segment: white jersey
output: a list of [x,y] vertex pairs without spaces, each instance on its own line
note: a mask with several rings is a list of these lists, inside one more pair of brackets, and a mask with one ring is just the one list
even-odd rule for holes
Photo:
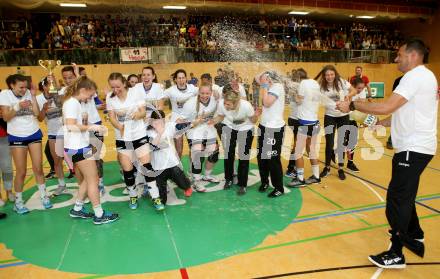
[[101,124],[102,122],[102,121],[100,117],[94,99],[98,95],[95,93],[91,99],[87,100],[88,101],[84,103],[88,114],[88,122],[91,124]]
[[318,114],[320,102],[320,85],[313,79],[305,79],[300,82],[298,90],[298,95],[303,97],[302,102],[298,107],[298,118],[301,125],[305,125],[315,123],[318,119]]
[[[76,98],[72,97],[65,101],[62,108],[63,116],[63,122],[66,126],[66,119],[75,119],[77,125],[87,125],[87,120],[85,116],[87,112],[86,108],[85,108]],[[86,131],[80,132],[79,129],[76,131],[69,131],[65,125],[64,128],[64,148],[78,150],[89,146],[89,133]]]
[[330,99],[334,101],[334,103],[332,103],[328,102],[328,103],[325,107],[325,115],[331,116],[334,117],[339,117],[347,115],[349,113],[344,113],[336,109],[336,102],[341,101],[343,101],[346,96],[348,96],[351,86],[351,85],[347,80],[341,79],[339,82],[339,91],[335,90],[333,87],[326,89],[328,90],[322,90],[321,88],[321,93],[323,94]]
[[[295,101],[293,96],[290,96],[290,111],[289,118],[296,119],[298,119],[298,105]],[[298,92],[299,83],[297,82],[291,82],[291,87],[287,88],[290,90],[295,91],[293,92],[288,92],[291,93],[293,95],[298,93],[297,90]]]
[[183,107],[184,107],[186,101],[190,99],[192,97],[198,95],[198,88],[191,84],[187,84],[185,89],[181,90],[182,89],[178,89],[177,85],[175,85],[167,89],[164,93],[166,97],[170,99],[171,106],[172,112],[171,120],[174,121],[182,116]]
[[[367,91],[365,87],[364,90],[357,94],[352,97],[352,101],[361,100],[365,100],[367,95]],[[350,112],[350,120],[355,120],[352,117],[352,112]]]
[[[176,151],[174,144],[174,138],[176,131],[175,127],[176,123],[172,122],[166,122],[165,126],[165,130],[161,136],[159,143],[157,145],[158,149],[154,149],[152,153],[152,159],[151,163],[154,170],[163,170],[177,166],[181,164],[180,160]],[[157,133],[155,130],[151,129],[150,133],[149,133],[153,140],[157,137]]]
[[269,107],[263,106],[260,124],[265,127],[270,128],[280,128],[284,126],[285,122],[283,118],[284,114],[284,105],[285,93],[284,86],[280,83],[274,83],[268,90],[268,94],[274,96],[276,99],[274,103]]
[[150,117],[152,112],[156,107],[156,102],[157,102],[164,98],[164,92],[160,84],[156,83],[152,83],[151,88],[147,90],[145,88],[143,83],[138,83],[133,87],[128,90],[131,91],[135,91],[137,95],[138,94],[142,96],[143,96],[146,107],[147,117],[148,118]]
[[47,132],[49,136],[54,136],[62,134],[62,125],[63,127],[62,118],[62,95],[54,94],[47,100],[44,94],[41,94],[36,97],[40,112],[42,110],[44,105],[48,102],[50,102],[48,110],[46,112],[45,120],[47,127]]
[[[7,124],[7,134],[18,137],[27,137],[32,135],[39,130],[39,124],[37,119],[34,115],[34,113],[31,106],[25,109],[21,108],[17,111],[15,115]],[[0,92],[0,106],[6,106],[12,109],[17,103],[27,100],[32,101],[32,96],[29,90],[25,92],[24,96],[16,96],[10,89]]]
[[233,110],[227,110],[224,106],[224,101],[219,102],[217,114],[224,117],[223,124],[234,130],[241,131],[245,131],[253,128],[254,124],[249,119],[254,116],[254,109],[252,105],[248,101],[244,100],[240,100],[237,109]]
[[213,139],[217,138],[217,133],[215,127],[212,125],[208,125],[207,122],[213,118],[217,109],[217,102],[212,95],[209,101],[205,106],[203,103],[199,102],[199,109],[200,110],[196,111],[198,100],[198,96],[194,96],[187,101],[184,106],[182,110],[182,114],[183,118],[191,122],[192,122],[198,117],[203,115],[205,122],[195,127],[188,130],[186,134],[188,139]]
[[120,100],[116,95],[112,97],[110,96],[114,93],[109,93],[106,98],[107,110],[109,111],[113,111],[115,115],[118,122],[124,125],[124,133],[122,136],[120,130],[115,128],[115,136],[116,140],[133,141],[145,137],[147,134],[145,127],[144,119],[136,120],[132,119],[131,116],[133,113],[137,112],[139,108],[145,106],[144,96],[135,91],[127,91],[127,95],[125,100]]
[[438,102],[439,97],[438,92],[438,84],[434,74],[424,66],[421,65],[409,71],[403,76],[394,92],[405,98],[407,102],[399,108],[392,114],[391,127],[391,134],[393,145],[397,152],[410,151],[432,155],[436,155],[437,143],[437,124]]

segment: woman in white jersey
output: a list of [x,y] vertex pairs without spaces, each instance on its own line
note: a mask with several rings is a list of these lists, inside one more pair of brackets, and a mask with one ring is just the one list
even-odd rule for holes
[[259,188],[259,192],[265,192],[269,187],[269,174],[274,190],[267,196],[271,198],[279,197],[284,194],[283,179],[283,174],[281,162],[281,152],[285,123],[283,118],[284,112],[284,106],[285,92],[284,87],[278,74],[273,71],[268,71],[258,76],[257,80],[261,84],[260,93],[262,97],[262,105],[263,105],[261,118],[259,126],[258,149],[258,153],[257,157],[259,170],[261,179],[261,184]]
[[[81,103],[91,98],[96,90],[96,84],[86,77],[81,77],[65,90],[63,108],[64,148],[66,153],[70,158],[75,168],[75,174],[79,184],[78,196],[75,205],[70,211],[71,218],[93,219],[94,224],[100,224],[109,223],[115,221],[119,218],[118,214],[105,211],[101,208],[98,186],[99,177],[94,159],[87,159],[93,157],[92,150],[90,143],[89,131],[104,132],[106,128],[100,125],[90,124],[84,118],[83,110],[81,108]],[[84,207],[84,201],[87,196],[93,207],[94,214],[88,212]]]
[[[349,124],[349,117],[348,113],[344,113],[336,109],[336,105],[335,102],[343,100],[350,97],[355,94],[354,89],[347,80],[342,79],[336,69],[333,65],[326,65],[321,71],[315,79],[319,78],[321,93],[325,95],[325,98],[330,99],[326,104],[325,109],[324,123],[326,143],[325,152],[325,166],[320,175],[321,178],[328,176],[330,172],[330,164],[331,160],[337,158],[338,162],[338,177],[343,181],[346,177],[343,169],[343,156],[345,147],[343,146],[344,136]],[[338,131],[338,141],[335,155],[334,143],[336,128]],[[330,102],[331,99],[334,102]]]
[[54,162],[54,170],[58,178],[58,188],[52,194],[56,196],[62,194],[66,189],[66,185],[64,180],[63,163],[63,142],[62,125],[63,127],[62,118],[62,97],[59,93],[55,94],[49,94],[49,83],[52,77],[45,77],[39,84],[39,88],[42,93],[36,97],[40,112],[38,116],[38,121],[45,121],[47,126],[48,140],[49,147],[51,156]]
[[295,152],[296,142],[298,131],[299,125],[297,113],[298,113],[298,105],[296,101],[297,92],[299,84],[298,75],[297,70],[292,70],[292,82],[288,92],[289,96],[290,108],[290,113],[288,119],[288,125],[291,130],[292,128],[293,136],[293,144],[286,173],[286,177],[292,178],[292,179],[296,177],[295,162],[294,156]]
[[[292,187],[301,187],[312,184],[320,183],[319,163],[317,149],[317,141],[320,129],[318,114],[320,102],[320,86],[316,81],[307,77],[307,72],[303,69],[297,69],[297,73],[300,80],[295,102],[296,101],[298,105],[298,109],[297,113],[299,125],[295,151],[296,175],[288,185]],[[303,153],[306,148],[309,152],[309,156],[311,164],[312,176],[305,180],[304,177],[304,164]]]
[[[110,121],[115,129],[116,146],[118,153],[118,160],[122,168],[125,183],[128,189],[130,199],[129,206],[132,209],[137,209],[138,205],[138,194],[135,183],[135,179],[134,162],[138,160],[145,168],[150,168],[150,152],[144,120],[146,113],[145,103],[143,94],[128,89],[128,83],[121,73],[111,73],[108,79],[112,92],[107,95],[106,103]],[[154,205],[159,211],[163,208],[156,185],[148,185],[157,190],[152,195]]]
[[[208,83],[203,83],[200,88],[198,95],[191,98],[184,104],[181,114],[185,120],[192,123],[191,127],[186,133],[191,153],[191,162],[192,176],[194,180],[194,187],[197,192],[205,192],[206,190],[200,180],[216,183],[220,181],[212,175],[212,170],[215,164],[218,160],[218,149],[216,129],[212,125],[208,125],[208,121],[212,120],[217,109],[217,102],[212,95],[211,85]],[[205,164],[205,176],[201,175],[202,171],[202,167],[205,157],[207,157]]]
[[226,190],[231,188],[233,183],[234,173],[235,150],[238,145],[238,156],[239,160],[238,167],[238,183],[239,189],[236,194],[243,196],[246,192],[249,170],[249,164],[251,148],[253,139],[254,125],[261,111],[259,110],[255,113],[252,105],[247,101],[241,99],[237,92],[230,90],[224,93],[222,101],[218,104],[217,117],[211,122],[214,124],[220,122],[224,123],[222,142],[225,150],[224,168],[226,181],[224,188]]
[[39,188],[40,196],[43,208],[48,209],[53,207],[47,195],[42,165],[42,147],[41,143],[42,137],[42,133],[39,127],[37,119],[39,112],[35,89],[27,90],[27,79],[23,75],[17,74],[8,77],[7,79],[9,90],[3,91],[0,95],[0,106],[2,110],[3,119],[7,122],[7,129],[9,145],[16,170],[14,185],[16,196],[14,210],[19,214],[24,214],[30,211],[25,207],[22,195],[27,166],[27,156],[29,152],[32,163],[32,168]]
[[[170,100],[172,113],[171,117],[171,121],[175,121],[182,117],[182,113],[185,102],[198,93],[198,88],[191,84],[187,84],[187,78],[186,71],[182,69],[178,69],[173,75],[173,79],[175,83],[172,87],[168,88],[164,93],[166,97]],[[183,149],[183,135],[175,138],[175,146],[180,158],[181,158]]]

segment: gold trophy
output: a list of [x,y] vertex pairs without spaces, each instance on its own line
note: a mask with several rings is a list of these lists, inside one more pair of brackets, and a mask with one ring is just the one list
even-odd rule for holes
[[[53,71],[56,67],[61,65],[61,60],[39,60],[38,62],[40,66],[41,66],[47,70],[48,71],[48,75],[51,76],[53,75]],[[49,83],[49,93],[52,94],[57,94],[58,92],[59,91],[55,88],[54,81],[51,79]]]

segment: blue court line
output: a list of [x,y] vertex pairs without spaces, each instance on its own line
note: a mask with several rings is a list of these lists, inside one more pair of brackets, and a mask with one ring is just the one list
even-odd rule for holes
[[[440,169],[435,168],[433,167],[427,166],[426,168],[439,172],[440,172]],[[391,158],[394,156],[390,155],[389,155],[385,153],[382,153],[387,157],[391,157]]]
[[[385,204],[381,205],[378,205],[365,208],[358,209],[340,212],[332,213],[320,216],[316,216],[307,218],[298,219],[293,221],[292,223],[300,223],[310,221],[327,218],[331,217],[335,217],[344,215],[362,212],[375,210],[376,209],[385,208]],[[419,199],[419,201],[425,201],[429,200],[440,199],[440,195],[435,197],[431,197],[423,198]],[[422,204],[421,204],[419,205],[424,205]]]
[[1,265],[0,264],[0,269],[2,268],[6,268],[15,266],[19,266],[29,264],[26,262],[21,261],[19,262],[12,263]]

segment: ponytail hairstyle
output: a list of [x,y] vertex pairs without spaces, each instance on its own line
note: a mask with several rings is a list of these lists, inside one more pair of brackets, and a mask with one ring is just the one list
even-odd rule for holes
[[38,88],[40,92],[44,92],[44,86],[47,86],[48,85],[48,81],[47,77],[44,77],[38,84]]
[[153,82],[156,83],[158,83],[158,79],[155,71],[153,67],[149,66],[145,66],[147,67],[143,67],[142,72],[145,70],[150,70],[154,76]]
[[335,79],[333,83],[333,89],[334,89],[339,92],[340,90],[340,86],[341,78],[338,72],[334,66],[332,65],[326,65],[318,74],[315,78],[315,80],[318,80],[319,78],[320,87],[322,91],[327,91],[328,89],[328,83],[326,79],[325,80],[325,75],[327,71],[333,71],[335,74]]
[[97,90],[97,86],[96,83],[87,77],[86,76],[82,76],[77,79],[72,85],[67,87],[64,95],[63,102],[67,101],[70,97],[77,96],[79,93],[80,89],[86,89]]
[[[125,89],[128,89],[128,83],[127,79],[120,73],[118,72],[114,72],[110,74],[108,78],[108,82],[110,82],[112,80],[120,80],[124,86]],[[110,98],[112,98],[116,96],[114,92],[111,93]]]

